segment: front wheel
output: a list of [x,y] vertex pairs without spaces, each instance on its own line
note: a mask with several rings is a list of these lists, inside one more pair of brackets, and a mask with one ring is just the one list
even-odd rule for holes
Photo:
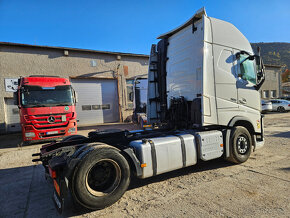
[[128,162],[118,149],[114,148],[114,147],[102,144],[103,145],[96,145],[95,149],[88,154],[84,158],[77,167],[73,175],[71,186],[73,196],[75,200],[88,209],[101,209],[109,206],[119,200],[128,188],[130,181],[130,170]]
[[252,139],[250,134],[246,128],[241,126],[237,126],[232,129],[230,140],[230,157],[227,159],[231,162],[239,164],[244,162],[247,161],[250,156],[252,148]]

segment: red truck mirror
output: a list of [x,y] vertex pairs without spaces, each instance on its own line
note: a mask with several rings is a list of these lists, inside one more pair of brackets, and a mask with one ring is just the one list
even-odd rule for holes
[[18,95],[18,91],[14,92],[13,95],[14,105],[17,105],[19,109],[20,107]]
[[74,89],[73,91],[75,99],[75,103],[79,102],[78,101],[78,96],[76,92],[75,91]]

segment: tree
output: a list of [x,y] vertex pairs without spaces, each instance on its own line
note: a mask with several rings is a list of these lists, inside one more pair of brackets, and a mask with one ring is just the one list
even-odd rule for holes
[[281,75],[282,79],[282,83],[287,82],[289,82],[290,80],[290,70],[288,69],[286,69]]

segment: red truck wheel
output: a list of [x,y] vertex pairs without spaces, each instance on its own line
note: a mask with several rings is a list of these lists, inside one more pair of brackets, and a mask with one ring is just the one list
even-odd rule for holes
[[125,157],[121,154],[119,150],[111,146],[102,144],[96,146],[94,150],[87,154],[77,167],[74,172],[72,179],[71,189],[74,199],[83,206],[90,209],[101,209],[111,205],[120,199],[129,186],[130,180],[130,170],[129,165]]

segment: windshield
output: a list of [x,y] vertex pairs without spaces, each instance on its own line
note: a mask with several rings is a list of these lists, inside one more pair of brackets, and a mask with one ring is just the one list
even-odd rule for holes
[[66,106],[73,105],[73,99],[72,90],[71,86],[66,85],[66,86],[47,87],[33,86],[24,86],[21,92],[21,102],[22,106],[27,107],[36,107],[57,106]]
[[245,55],[241,54],[240,59],[240,69],[242,76],[243,79],[249,81],[254,84],[256,84],[256,72],[254,62],[253,60],[248,60],[250,59],[245,60],[248,56],[249,55]]

